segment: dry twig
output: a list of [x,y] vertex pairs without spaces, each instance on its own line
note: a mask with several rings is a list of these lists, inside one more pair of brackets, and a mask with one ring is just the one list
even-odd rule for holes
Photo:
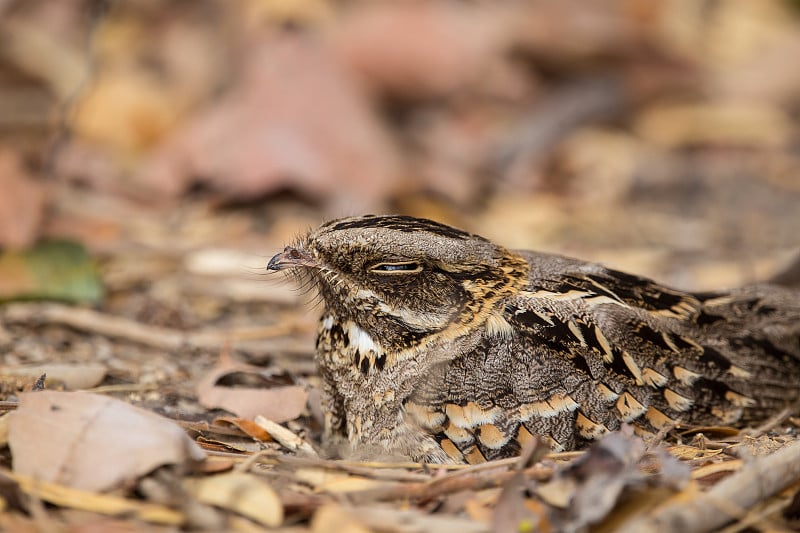
[[688,499],[680,498],[675,502],[655,511],[649,516],[628,524],[624,531],[646,533],[691,531],[696,532],[709,531],[720,527],[744,514],[745,510],[791,485],[800,481],[800,443],[794,443],[768,456],[755,459],[736,473],[722,481],[707,492]]

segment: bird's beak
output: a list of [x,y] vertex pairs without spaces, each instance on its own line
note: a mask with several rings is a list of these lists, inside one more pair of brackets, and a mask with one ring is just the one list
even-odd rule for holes
[[268,270],[279,270],[297,267],[315,267],[318,263],[309,252],[293,247],[287,246],[284,251],[272,257],[267,266]]

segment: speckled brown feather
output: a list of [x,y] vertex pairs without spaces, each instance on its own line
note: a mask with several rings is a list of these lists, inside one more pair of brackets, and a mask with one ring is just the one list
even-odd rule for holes
[[365,216],[332,221],[307,234],[270,261],[270,270],[288,269],[316,285],[324,302],[317,344],[317,357],[322,378],[327,440],[347,442],[355,455],[385,454],[432,462],[478,462],[514,455],[532,435],[544,435],[555,449],[572,449],[630,422],[644,435],[673,424],[746,424],[761,420],[800,398],[800,291],[765,284],[722,293],[691,294],[663,287],[653,281],[572,259],[527,251],[513,252],[479,237],[432,221],[402,216]]

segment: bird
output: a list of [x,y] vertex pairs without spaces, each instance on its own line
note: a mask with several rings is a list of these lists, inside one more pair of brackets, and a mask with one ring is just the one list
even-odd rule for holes
[[299,237],[268,261],[268,270],[285,272],[318,293],[322,308],[315,347],[324,416],[323,441],[352,457],[386,456],[427,463],[477,463],[515,456],[533,439],[543,439],[555,452],[579,449],[626,424],[648,439],[680,426],[715,425],[744,426],[768,419],[800,400],[800,290],[764,283],[724,291],[688,292],[667,287],[650,279],[560,255],[509,249],[477,235],[431,220],[401,215],[365,215],[329,221]]

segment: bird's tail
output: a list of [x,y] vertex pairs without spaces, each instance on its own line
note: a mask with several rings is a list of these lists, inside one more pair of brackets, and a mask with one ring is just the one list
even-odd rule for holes
[[768,280],[771,283],[788,287],[800,289],[800,254],[798,254],[792,262],[783,270]]

